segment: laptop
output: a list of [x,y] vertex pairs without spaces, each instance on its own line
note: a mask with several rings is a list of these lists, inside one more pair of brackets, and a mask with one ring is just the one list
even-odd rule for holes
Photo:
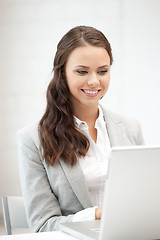
[[71,222],[60,224],[60,230],[64,231],[64,232],[76,237],[77,239],[94,240],[147,240],[160,239],[160,146],[135,146],[133,147],[125,147],[113,148],[110,155],[109,168],[108,174],[106,180],[102,216],[101,220],[97,220],[86,222]]

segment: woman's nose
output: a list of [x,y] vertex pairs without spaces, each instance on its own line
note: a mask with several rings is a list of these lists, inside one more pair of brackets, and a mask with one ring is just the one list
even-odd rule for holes
[[96,73],[94,73],[90,75],[88,79],[88,85],[91,86],[95,86],[99,85],[99,81],[98,77]]

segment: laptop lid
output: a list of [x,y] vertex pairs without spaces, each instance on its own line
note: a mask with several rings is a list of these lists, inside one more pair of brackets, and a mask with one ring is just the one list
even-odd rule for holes
[[[160,146],[136,146],[130,147],[113,148],[110,157],[110,164],[106,182],[103,206],[103,212],[101,221],[99,234],[95,231],[93,226],[89,226],[88,222],[62,224],[62,230],[81,239],[117,240],[148,239],[160,239]],[[94,221],[89,223],[94,225]],[[82,227],[77,227],[79,223]],[[88,231],[85,231],[87,227]],[[78,233],[79,231],[82,235]]]
[[131,239],[160,239],[160,147],[156,147],[138,146],[140,147],[116,148],[112,149],[108,178],[106,182],[103,206],[103,213],[101,223],[100,240],[111,239],[109,240]]

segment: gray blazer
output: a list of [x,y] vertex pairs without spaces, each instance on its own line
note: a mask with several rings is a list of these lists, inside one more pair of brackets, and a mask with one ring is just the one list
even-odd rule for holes
[[[58,163],[54,167],[48,166],[46,162],[42,160],[39,148],[38,123],[18,131],[17,136],[18,141],[19,159],[20,178],[25,204],[28,221],[30,228],[33,232],[42,231],[50,231],[58,229],[59,223],[63,222],[70,221],[75,213],[86,208],[92,207],[91,201],[82,170],[78,164],[72,168],[69,163],[68,163],[60,159]],[[119,146],[140,145],[144,144],[139,122],[133,119],[116,114],[102,108],[110,141],[111,146]]]

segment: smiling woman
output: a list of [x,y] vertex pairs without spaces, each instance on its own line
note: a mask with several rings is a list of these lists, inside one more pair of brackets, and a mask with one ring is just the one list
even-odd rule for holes
[[94,28],[85,26],[78,26],[67,32],[58,44],[54,62],[54,75],[47,89],[47,102],[46,111],[39,122],[18,131],[17,135],[19,148],[20,173],[22,189],[25,203],[27,216],[29,225],[32,231],[52,231],[58,229],[60,223],[70,221],[80,221],[97,219],[101,218],[102,210],[104,187],[106,177],[108,169],[110,150],[112,146],[137,145],[143,144],[143,139],[139,123],[135,120],[121,116],[104,109],[98,102],[104,96],[108,89],[110,80],[110,67],[113,61],[111,48],[110,44],[102,32]]

